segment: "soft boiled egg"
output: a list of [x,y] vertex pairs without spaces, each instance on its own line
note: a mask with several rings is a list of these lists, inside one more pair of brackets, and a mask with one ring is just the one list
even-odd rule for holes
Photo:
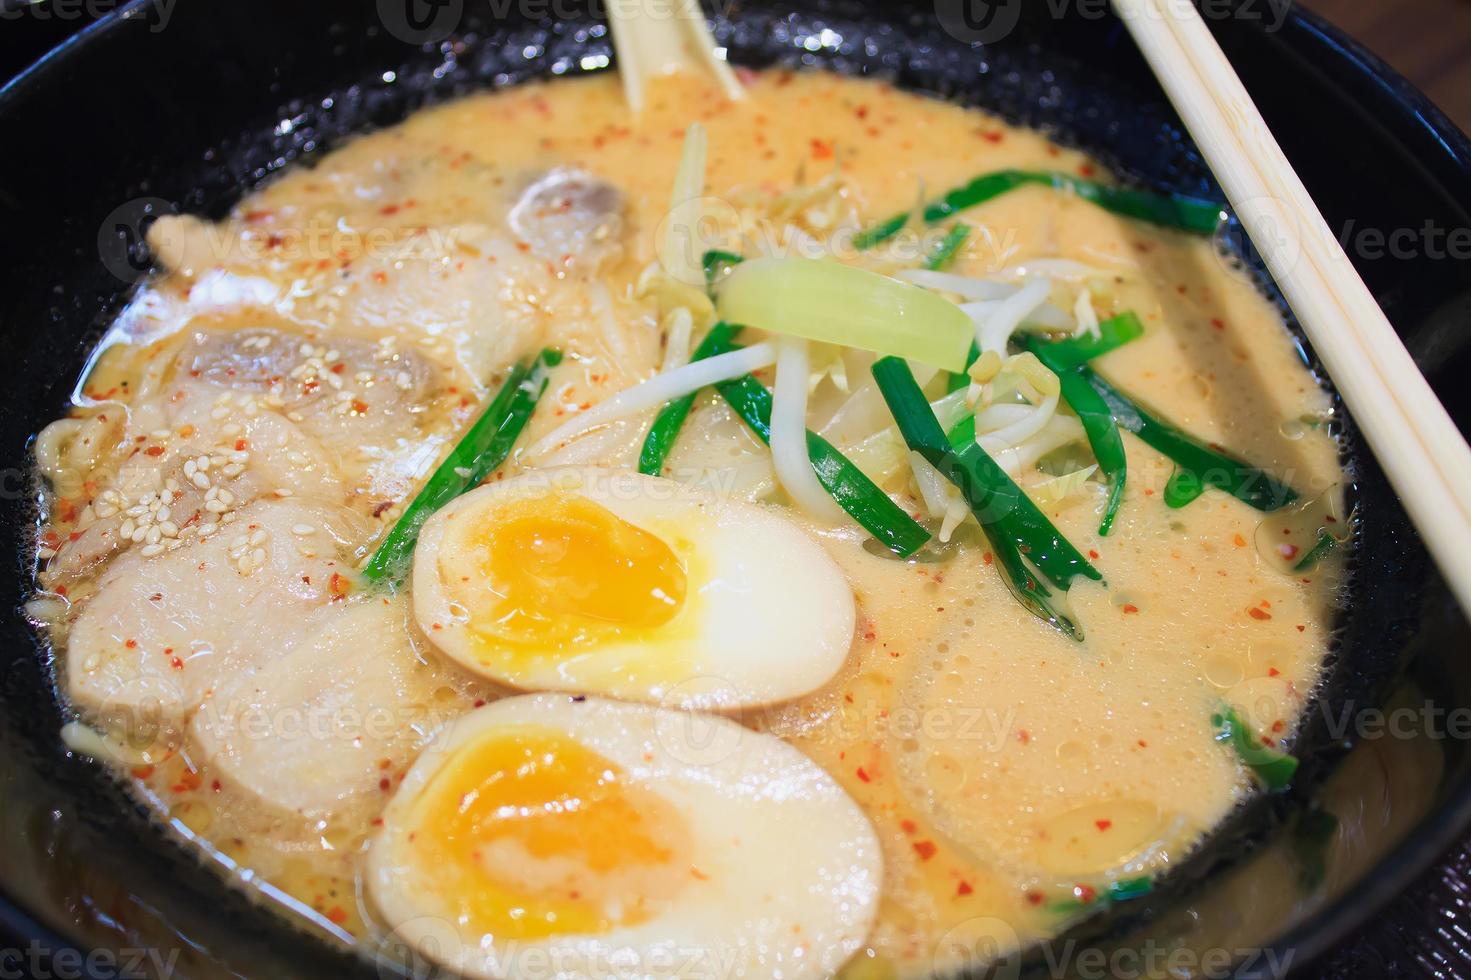
[[596,469],[557,469],[532,472],[473,490],[436,513],[421,529],[411,578],[415,613],[422,630],[440,650],[477,674],[516,688],[591,693],[691,708],[732,709],[798,697],[823,685],[838,671],[848,654],[855,628],[854,595],[840,568],[808,534],[771,510],[730,500],[664,478]]
[[860,808],[826,772],[790,745],[722,718],[584,696],[545,694],[507,698],[470,712],[446,729],[412,766],[387,809],[368,855],[368,893],[396,939],[459,973],[479,978],[716,976],[797,979],[830,975],[860,947],[874,922],[882,876],[881,850],[874,830]]

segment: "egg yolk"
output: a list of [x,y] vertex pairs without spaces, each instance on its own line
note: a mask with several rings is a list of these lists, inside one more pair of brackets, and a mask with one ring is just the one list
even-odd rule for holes
[[560,934],[594,934],[646,921],[668,908],[691,877],[691,836],[685,819],[666,799],[632,782],[618,765],[559,731],[530,726],[515,726],[492,732],[462,749],[432,778],[416,804],[409,841],[427,893],[441,902],[462,927],[496,939],[531,939]]
[[574,494],[522,501],[497,510],[473,528],[461,544],[481,581],[458,584],[455,592],[466,593],[474,629],[485,638],[511,644],[553,649],[580,646],[664,626],[680,612],[687,590],[686,570],[670,545],[656,535],[625,520],[592,500]]

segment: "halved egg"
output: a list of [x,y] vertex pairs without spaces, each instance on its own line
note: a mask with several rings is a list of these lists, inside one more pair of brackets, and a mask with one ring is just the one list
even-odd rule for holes
[[417,622],[438,648],[475,673],[516,688],[593,693],[691,708],[730,709],[798,697],[821,686],[837,672],[848,654],[856,624],[853,593],[838,565],[803,530],[768,509],[729,500],[667,479],[607,470],[558,469],[532,472],[467,493],[437,513],[422,528],[415,556],[412,585]]
[[414,763],[388,807],[368,855],[368,893],[394,935],[420,953],[470,977],[704,976],[805,978],[831,975],[864,941],[876,913],[882,874],[880,845],[866,815],[830,776],[792,746],[726,719],[597,698],[544,694],[507,698],[464,715]]

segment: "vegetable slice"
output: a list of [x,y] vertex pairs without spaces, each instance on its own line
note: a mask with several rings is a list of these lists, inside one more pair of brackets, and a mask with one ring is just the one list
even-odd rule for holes
[[[808,430],[807,437],[808,453],[819,481],[838,504],[878,540],[901,557],[912,555],[930,539],[930,533],[900,508],[855,465],[822,437]],[[750,374],[715,385],[716,389],[761,440],[769,444],[772,393]]]
[[1075,367],[1101,356],[1142,336],[1144,332],[1143,324],[1134,312],[1124,312],[1099,323],[1097,335],[1083,335],[1057,341],[1047,342],[1035,337],[1027,337],[1025,345],[1056,372]]
[[[859,469],[828,442],[809,430],[807,434],[807,451],[819,481],[838,504],[882,544],[902,557],[909,557],[929,540],[931,535],[899,507]],[[771,393],[750,374],[714,386],[762,442],[770,443]],[[640,454],[640,471],[654,476],[660,472],[696,396],[695,392],[667,404],[650,427]],[[715,324],[692,356],[692,363],[742,348],[733,342],[741,327],[722,322]],[[710,263],[710,253],[706,257],[707,269]]]
[[1111,531],[1123,498],[1127,477],[1127,457],[1120,430],[1107,404],[1089,384],[1075,371],[1059,373],[1063,398],[1078,417],[1083,426],[1091,449],[1106,480],[1109,491],[1099,529],[1100,536],[1107,536]]
[[399,581],[407,572],[420,529],[427,519],[451,500],[483,481],[505,461],[547,386],[550,369],[560,363],[562,356],[558,349],[546,348],[529,364],[514,365],[494,399],[429,478],[362,569],[363,576],[372,581]]
[[[1012,170],[982,175],[925,206],[923,220],[931,224],[944,220],[961,211],[988,201],[1024,185],[1034,184],[1071,192],[1109,211],[1162,226],[1202,235],[1212,235],[1223,218],[1223,206],[1218,203],[1181,195],[1163,194],[1105,185],[1055,172]],[[903,212],[855,236],[854,245],[861,250],[870,248],[896,235],[909,220],[910,215]]]
[[1276,510],[1297,499],[1297,492],[1264,471],[1208,445],[1166,421],[1148,412],[1119,391],[1085,364],[1074,369],[1107,405],[1117,423],[1175,462],[1177,469],[1167,488],[1166,501],[1170,507],[1181,507],[1193,500],[1207,487],[1224,490],[1255,509],[1265,512]]
[[1084,428],[1090,447],[1109,485],[1109,493],[1099,531],[1100,535],[1107,536],[1112,529],[1127,481],[1127,458],[1119,427],[1108,404],[1077,369],[1086,361],[1116,348],[1142,335],[1144,326],[1133,313],[1124,313],[1099,324],[1098,336],[1079,337],[1047,344],[1034,337],[1027,338],[1023,345],[1059,376],[1063,398],[1077,415]]
[[1237,755],[1269,790],[1279,790],[1287,786],[1295,773],[1299,763],[1296,757],[1273,748],[1260,744],[1234,707],[1226,706],[1212,716],[1212,724],[1217,730],[1216,741],[1231,744]]
[[853,266],[825,260],[764,258],[749,260],[734,267],[719,286],[716,305],[720,319],[781,334],[901,356],[952,371],[963,371],[966,353],[975,329],[969,317],[954,304],[919,286]]
[[917,452],[960,489],[991,543],[1004,576],[1019,601],[1037,616],[1077,640],[1083,638],[1078,626],[1052,606],[1049,593],[1027,567],[1027,561],[1055,586],[1065,591],[1078,574],[1101,581],[1101,575],[974,440],[963,438],[964,423],[956,427],[961,439],[945,435],[907,364],[897,357],[886,357],[875,363],[871,371],[909,448]]
[[1292,569],[1296,572],[1305,572],[1310,571],[1333,551],[1340,544],[1339,540],[1326,532],[1322,532],[1317,542]]
[[942,269],[953,259],[963,246],[971,231],[970,227],[961,222],[953,226],[925,259],[922,266],[925,270],[935,271]]
[[712,287],[734,267],[740,264],[745,260],[738,254],[721,250],[709,250],[702,256],[702,264],[705,275],[707,286]]
[[[657,476],[661,474],[680,431],[699,393],[692,392],[668,402],[660,411],[648,430],[640,452],[638,468],[640,473]],[[741,328],[717,321],[691,355],[691,362],[706,359],[717,349],[727,349]]]

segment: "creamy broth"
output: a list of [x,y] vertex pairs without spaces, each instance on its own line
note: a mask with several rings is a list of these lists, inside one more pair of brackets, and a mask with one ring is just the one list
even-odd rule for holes
[[[33,606],[62,655],[62,689],[88,726],[68,730],[77,748],[106,759],[173,826],[311,928],[348,943],[379,943],[383,926],[362,887],[365,848],[410,764],[445,723],[508,692],[445,659],[417,625],[406,596],[373,593],[355,572],[423,479],[485,405],[512,362],[552,343],[567,353],[519,445],[524,449],[575,414],[660,370],[667,330],[642,278],[657,254],[687,124],[699,119],[709,135],[706,193],[722,207],[770,216],[796,185],[865,225],[990,170],[1045,169],[1107,179],[1088,157],[986,115],[863,80],[772,72],[748,76],[746,99],[726,105],[701,81],[661,85],[635,120],[611,75],[530,85],[464,98],[356,140],[246,197],[221,224],[164,218],[149,237],[168,273],[139,292],[109,335],[69,417],[41,436],[41,458],[56,489],[41,537],[41,597]],[[818,523],[783,505],[765,450],[718,398],[701,395],[669,473],[780,510],[815,539],[846,575],[857,604],[856,640],[838,676],[812,694],[735,714],[746,726],[780,736],[823,767],[865,811],[883,849],[883,886],[877,921],[844,976],[916,976],[1058,933],[1120,882],[1149,877],[1179,860],[1256,786],[1248,769],[1218,739],[1212,715],[1224,701],[1239,706],[1267,745],[1290,739],[1330,644],[1341,563],[1337,553],[1308,573],[1290,569],[1346,483],[1327,423],[1331,408],[1275,309],[1211,241],[1121,218],[1066,193],[1028,186],[964,214],[977,231],[950,271],[979,279],[1036,263],[1085,265],[1098,315],[1136,311],[1145,336],[1097,361],[1099,371],[1189,432],[1276,474],[1298,490],[1305,507],[1269,517],[1214,489],[1179,510],[1161,502],[1173,464],[1128,433],[1129,487],[1112,534],[1099,536],[1098,494],[1074,494],[1043,509],[1107,580],[1075,584],[1066,601],[1087,635],[1081,645],[1038,621],[1008,591],[976,526],[962,526],[950,545],[907,562],[882,553],[856,525]],[[511,210],[532,182],[560,167],[587,172],[618,195],[591,236]],[[516,453],[496,479],[550,463],[633,468],[650,413],[640,414],[537,459]],[[145,705],[161,735],[100,744],[96,731]],[[809,424],[819,431],[861,376],[815,384]],[[912,513],[924,511],[907,476],[882,485]],[[174,487],[173,504],[160,516],[157,491]],[[278,589],[254,583],[290,566]]]

